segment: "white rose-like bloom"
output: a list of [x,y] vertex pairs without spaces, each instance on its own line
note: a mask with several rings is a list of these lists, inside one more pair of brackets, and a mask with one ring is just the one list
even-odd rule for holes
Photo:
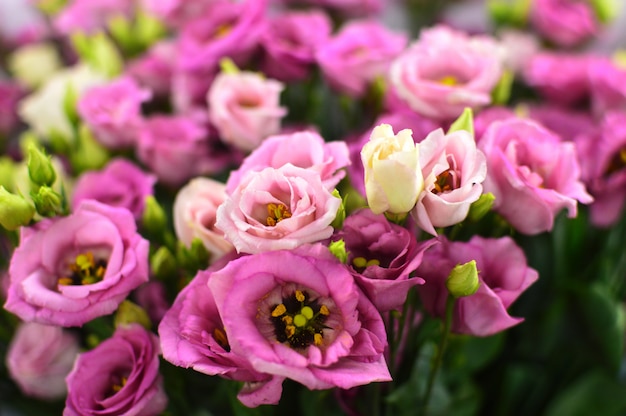
[[195,238],[200,238],[207,250],[211,253],[213,261],[234,249],[233,245],[224,238],[223,232],[215,227],[217,207],[223,203],[227,196],[224,184],[208,178],[199,177],[192,180],[179,190],[174,202],[173,213],[175,231],[179,240],[189,247]]
[[35,88],[44,83],[48,78],[62,67],[62,61],[54,45],[45,42],[22,46],[17,49],[9,56],[8,65],[12,75],[24,85],[30,88]]
[[404,214],[410,211],[415,205],[418,197],[424,186],[423,178],[419,163],[419,148],[414,142],[411,129],[404,129],[395,134],[392,127],[387,124],[381,124],[373,129],[369,142],[364,145],[361,151],[361,157],[364,169],[366,195],[368,204],[371,211],[377,214],[387,212],[395,214]]
[[93,86],[102,84],[107,81],[105,76],[85,64],[81,64],[70,68],[56,72],[40,89],[23,99],[18,106],[18,114],[38,135],[44,138],[49,136],[52,131],[66,138],[72,137],[72,126],[65,113],[64,106],[64,101],[69,87],[73,88],[76,99],[79,99],[83,92]]

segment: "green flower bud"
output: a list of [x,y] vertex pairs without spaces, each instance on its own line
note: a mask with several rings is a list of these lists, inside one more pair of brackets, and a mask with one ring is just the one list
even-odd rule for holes
[[0,225],[8,230],[14,230],[29,223],[35,214],[35,209],[27,200],[20,196],[10,193],[2,186],[0,186]]
[[345,199],[340,198],[341,196],[338,190],[334,188],[332,195],[337,198],[342,200],[342,201],[337,211],[336,216],[331,225],[334,229],[340,229],[343,225],[346,216]]
[[494,88],[491,93],[492,101],[492,105],[503,105],[507,104],[511,94],[512,85],[514,80],[514,73],[509,70],[504,70],[500,79],[498,83]]
[[33,144],[32,143],[28,145],[28,160],[27,164],[29,176],[33,183],[40,186],[51,186],[56,180],[57,175],[49,157],[43,151]]
[[96,141],[88,127],[84,124],[79,127],[78,141],[74,150],[70,155],[72,165],[77,172],[82,172],[88,170],[95,170],[99,169],[105,165],[109,158],[109,154],[106,148]]
[[66,5],[68,0],[38,0],[40,1],[34,2],[35,6],[43,13],[49,16],[53,16],[62,10]]
[[446,281],[446,286],[450,294],[456,298],[461,297],[469,296],[473,294],[478,290],[480,283],[478,277],[478,272],[475,259],[463,264],[456,265],[450,273]]
[[487,10],[491,17],[497,24],[521,27],[525,26],[527,22],[530,10],[532,0],[488,0],[487,5]]
[[347,253],[344,240],[340,238],[340,240],[329,243],[329,250],[334,256],[338,258],[341,263],[346,264],[347,262]]
[[106,75],[112,78],[120,74],[123,67],[123,61],[116,47],[110,38],[103,32],[88,36],[78,31],[71,36],[72,43],[81,60],[87,63],[93,68]]
[[487,193],[481,195],[478,200],[471,204],[467,217],[468,220],[472,222],[477,222],[487,214],[491,209],[495,200],[495,196],[491,193]]
[[591,7],[592,7],[599,21],[604,24],[608,23],[615,18],[619,11],[619,4],[614,0],[590,0]]
[[222,58],[219,63],[221,71],[222,72],[228,74],[236,74],[240,72],[239,68],[236,65],[230,58]]
[[451,125],[448,131],[448,134],[456,131],[463,130],[468,131],[474,137],[473,115],[473,111],[469,108],[466,107],[463,112]]
[[165,212],[154,196],[150,195],[145,198],[145,207],[142,216],[142,224],[146,231],[155,236],[160,235],[165,232],[167,224],[167,217]]
[[203,269],[207,267],[209,263],[210,255],[203,243],[201,239],[195,237],[192,241],[189,251],[197,269]]
[[128,300],[124,300],[119,306],[114,316],[114,324],[116,328],[130,324],[137,323],[149,330],[152,326],[151,321],[146,311],[138,305]]
[[10,190],[14,190],[14,180],[16,165],[11,158],[4,156],[0,157],[0,185]]
[[166,28],[160,19],[141,10],[138,10],[135,16],[135,31],[134,33],[140,43],[143,49],[147,48],[166,35]]
[[44,217],[53,217],[62,211],[63,205],[61,196],[51,188],[47,186],[41,186],[36,193],[31,195],[37,212]]
[[154,276],[158,279],[163,280],[168,278],[177,273],[177,262],[174,256],[168,248],[164,246],[162,246],[152,255],[150,260],[151,270]]

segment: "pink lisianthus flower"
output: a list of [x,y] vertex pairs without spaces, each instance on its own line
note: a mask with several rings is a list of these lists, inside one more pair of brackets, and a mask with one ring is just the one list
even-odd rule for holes
[[419,143],[420,155],[420,165],[424,179],[424,188],[419,197],[412,214],[418,226],[423,230],[433,235],[437,235],[434,227],[446,227],[459,223],[464,220],[469,211],[470,205],[478,199],[482,193],[482,183],[486,177],[487,169],[485,156],[477,147],[473,137],[469,132],[462,130],[447,134],[443,133],[442,129],[437,129],[429,134],[424,140]]
[[310,131],[299,131],[289,134],[284,134],[268,137],[250,154],[244,160],[239,169],[232,171],[226,185],[226,190],[230,195],[249,172],[262,170],[268,167],[279,168],[287,164],[291,164],[297,167],[304,168],[319,173],[324,184],[329,190],[333,189],[345,175],[343,168],[350,164],[347,145],[343,141],[327,142],[317,133]]
[[328,9],[330,11],[339,14],[341,17],[350,19],[366,17],[368,16],[373,17],[378,13],[382,11],[384,5],[382,0],[275,0],[278,4],[282,4],[295,7],[318,8]]
[[233,245],[224,238],[223,232],[215,227],[217,209],[227,197],[224,184],[208,178],[199,177],[193,179],[178,191],[174,201],[173,210],[173,218],[176,235],[181,242],[189,247],[195,238],[199,238],[214,260],[233,250]]
[[129,18],[132,15],[134,8],[132,1],[124,0],[71,0],[58,14],[54,16],[53,25],[56,30],[63,35],[71,35],[72,33],[81,32],[91,34],[106,29],[109,19],[122,15]]
[[272,78],[286,82],[298,81],[307,78],[315,61],[315,54],[319,47],[328,41],[331,31],[331,22],[329,18],[324,12],[312,10],[299,12],[285,12],[275,17],[269,21],[261,38],[261,43],[264,53],[262,66],[263,72]]
[[577,213],[577,201],[587,204],[593,201],[580,179],[581,171],[573,142],[562,142],[558,136],[537,123],[530,120],[511,118],[492,123],[478,143],[487,158],[487,176],[483,184],[485,192],[492,192],[495,197],[493,209],[504,217],[515,229],[524,234],[532,235],[553,229],[555,215],[563,209],[567,209],[569,217],[575,217]]
[[498,83],[502,74],[505,55],[494,39],[484,36],[471,37],[462,32],[456,31],[445,26],[436,26],[421,31],[419,39],[392,63],[390,71],[391,84],[399,97],[408,103],[413,110],[425,116],[433,118],[451,120],[459,116],[466,106],[477,110],[491,103],[491,92]]
[[127,209],[113,207],[88,199],[82,203],[73,214],[56,220],[42,221],[32,228],[25,227],[21,229],[20,244],[12,254],[9,272],[11,280],[5,309],[24,320],[69,327],[80,326],[98,317],[112,313],[131,291],[148,280],[148,253],[149,243],[138,234],[133,216]]
[[405,228],[390,222],[381,214],[374,214],[368,209],[362,209],[351,214],[344,221],[343,228],[331,238],[336,241],[343,238],[348,255],[347,264],[358,285],[362,289],[378,310],[382,312],[401,308],[406,299],[408,291],[415,285],[423,284],[424,280],[419,277],[413,277],[412,274],[420,265],[425,250],[437,242],[435,238],[419,244],[413,234]]
[[170,26],[176,28],[183,28],[185,24],[205,12],[211,4],[215,3],[220,0],[141,0],[141,4],[148,11],[161,19]]
[[79,177],[73,189],[72,202],[72,209],[76,210],[83,200],[92,199],[112,206],[125,208],[129,210],[137,220],[141,218],[144,210],[146,197],[153,194],[153,188],[156,181],[156,177],[143,171],[130,161],[119,158],[111,160],[101,171],[87,171]]
[[619,221],[623,213],[626,201],[626,165],[625,161],[626,137],[626,113],[613,111],[606,114],[599,128],[594,132],[580,135],[575,140],[576,145],[579,152],[582,170],[582,177],[594,199],[590,207],[590,218],[593,225],[600,227],[609,227]]
[[523,321],[523,318],[510,317],[507,310],[516,299],[533,283],[538,279],[538,272],[528,266],[524,253],[509,236],[496,239],[475,236],[467,242],[453,242],[439,236],[441,243],[426,252],[423,260],[417,271],[418,275],[424,278],[425,283],[417,288],[425,308],[431,315],[444,318],[446,301],[449,292],[446,287],[446,281],[453,268],[458,264],[464,264],[475,259],[480,284],[477,292],[472,295],[456,299],[451,328],[453,332],[478,336],[489,336],[507,329]]
[[63,414],[67,416],[76,416],[88,414],[96,414],[104,416],[122,415],[155,416],[165,410],[168,401],[159,370],[159,341],[156,336],[137,324],[118,327],[113,336],[103,341],[95,348],[79,355],[70,374],[67,378],[68,393]]
[[285,85],[275,80],[267,79],[256,73],[248,72],[226,73],[222,72],[215,79],[208,92],[207,98],[210,121],[216,128],[222,141],[244,151],[250,151],[256,148],[266,138],[280,131],[281,120],[285,115],[288,109],[280,106],[280,95]]
[[231,353],[244,357],[256,371],[297,381],[310,389],[349,388],[370,383],[392,380],[383,355],[387,342],[383,320],[374,306],[359,290],[350,272],[322,244],[311,246],[302,246],[295,250],[282,250],[241,257],[210,276],[208,284],[223,322]]
[[356,21],[347,23],[334,37],[318,48],[316,59],[324,77],[331,87],[342,93],[357,97],[364,95],[369,87],[378,77],[386,79],[388,69],[391,61],[399,55],[408,43],[405,35],[391,31],[378,22],[372,21]]
[[155,96],[164,96],[170,93],[176,55],[175,42],[171,41],[159,41],[151,46],[145,53],[129,61],[125,70],[125,74],[133,79],[140,85],[152,91]]
[[593,109],[595,114],[601,115],[610,110],[621,110],[626,109],[626,67],[607,59],[598,59],[593,61],[589,67],[589,71],[591,95]]
[[180,185],[192,177],[203,174],[218,172],[223,167],[223,163],[211,155],[209,130],[192,116],[175,115],[157,115],[146,119],[139,131],[136,153],[139,160],[149,168],[158,177],[159,181],[172,186]]
[[9,345],[6,357],[7,368],[10,376],[17,384],[22,392],[29,396],[47,400],[53,400],[63,398],[67,392],[65,378],[70,372],[80,348],[78,338],[69,331],[57,326],[44,325],[33,322],[25,322],[20,324]]
[[591,3],[577,0],[533,0],[530,10],[530,20],[533,27],[545,38],[561,47],[572,47],[580,44],[585,41],[590,39],[598,34],[600,27]]
[[237,252],[252,253],[283,249],[292,249],[306,243],[313,243],[330,237],[333,232],[332,224],[342,200],[333,196],[323,183],[319,173],[288,164],[279,168],[267,168],[259,172],[253,172],[245,176],[239,185],[217,210],[216,227],[224,232],[225,237],[235,246]]
[[146,89],[141,89],[133,79],[128,77],[122,77],[104,85],[92,87],[83,94],[78,103],[78,112],[84,122],[91,128],[97,140],[108,148],[115,149],[133,145],[138,131],[143,119],[141,112],[141,104],[151,98],[151,92]]
[[170,307],[165,285],[160,281],[153,280],[146,283],[137,288],[134,293],[134,299],[139,306],[146,311],[150,320],[153,325],[157,325],[161,320]]
[[[206,271],[200,271],[194,278],[177,296],[172,306],[162,319],[158,329],[164,359],[177,366],[193,369],[201,373],[244,382],[244,387],[237,396],[247,407],[255,407],[262,404],[276,404],[280,399],[284,377],[277,377],[254,370],[245,357],[232,351],[224,325],[216,306],[214,297],[207,284],[213,272],[226,265],[229,261],[220,261]],[[233,260],[236,256],[227,256],[221,259]]]

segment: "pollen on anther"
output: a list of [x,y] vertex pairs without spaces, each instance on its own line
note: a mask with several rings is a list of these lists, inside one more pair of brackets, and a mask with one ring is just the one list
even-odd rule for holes
[[326,316],[330,315],[330,312],[327,306],[325,305],[321,305],[319,312],[322,315]]
[[275,307],[271,313],[271,316],[274,317],[279,317],[285,313],[286,312],[286,308],[284,304],[281,303]]
[[303,292],[299,290],[297,290],[295,291],[295,295],[296,299],[300,302],[303,302],[305,299],[305,297]]

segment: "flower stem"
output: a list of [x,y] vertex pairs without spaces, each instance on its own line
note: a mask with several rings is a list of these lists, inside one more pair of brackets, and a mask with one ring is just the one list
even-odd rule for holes
[[436,354],[435,361],[430,372],[426,391],[422,403],[422,411],[419,413],[423,416],[427,415],[428,406],[437,375],[443,361],[443,357],[450,332],[452,318],[453,314],[455,298],[449,294],[446,303],[444,325],[443,331]]

